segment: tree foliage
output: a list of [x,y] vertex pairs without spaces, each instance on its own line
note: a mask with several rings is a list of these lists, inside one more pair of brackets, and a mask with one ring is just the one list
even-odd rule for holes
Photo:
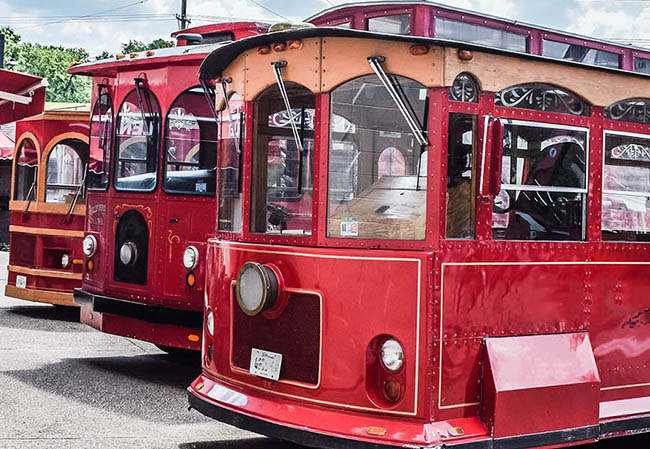
[[43,77],[47,79],[49,83],[46,93],[46,100],[52,102],[89,102],[91,95],[91,78],[71,75],[66,72],[72,62],[87,62],[90,55],[82,48],[65,48],[61,46],[47,46],[22,42],[19,34],[7,27],[1,27],[0,31],[5,37],[5,52],[4,56],[6,68]]
[[123,54],[135,53],[137,52],[162,48],[168,48],[174,46],[174,42],[163,39],[157,39],[147,44],[141,41],[135,40],[130,40],[126,43],[123,43],[121,46]]

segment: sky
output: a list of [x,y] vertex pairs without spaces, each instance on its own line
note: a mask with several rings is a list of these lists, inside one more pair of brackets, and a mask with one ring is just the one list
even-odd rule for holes
[[[120,45],[132,39],[148,42],[158,38],[168,39],[171,32],[178,30],[178,23],[174,16],[180,12],[181,0],[0,0],[0,26],[10,26],[27,42],[85,48],[92,57],[106,51],[113,54],[120,53]],[[650,46],[650,0],[440,0],[436,2],[541,26],[599,38],[612,39],[641,46]],[[187,12],[193,26],[236,19],[249,19],[271,22],[283,21],[282,17],[293,20],[302,20],[320,11],[345,2],[341,0],[187,0]]]

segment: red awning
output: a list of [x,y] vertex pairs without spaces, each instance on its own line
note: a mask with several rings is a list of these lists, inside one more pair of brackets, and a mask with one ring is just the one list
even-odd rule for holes
[[36,76],[13,71],[0,69],[0,124],[13,122],[23,118],[39,114],[43,112],[45,103],[45,88],[48,84],[46,79]]
[[11,159],[13,156],[14,142],[7,134],[0,130],[0,160],[4,160]]

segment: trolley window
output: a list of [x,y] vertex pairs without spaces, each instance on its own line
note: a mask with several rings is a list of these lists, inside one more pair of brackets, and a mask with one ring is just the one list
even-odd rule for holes
[[583,46],[566,43],[547,40],[543,40],[543,55],[553,58],[585,63],[587,64],[607,67],[612,68],[620,68],[620,57],[618,54]]
[[160,130],[160,107],[155,97],[151,91],[139,85],[127,95],[120,108],[116,123],[116,137],[117,153],[115,183],[115,189],[135,191],[154,191],[157,181],[157,159]]
[[[329,164],[328,169],[328,203],[327,236],[338,238],[390,239],[422,240],[425,236],[426,202],[426,158],[420,163],[423,150],[389,92],[376,75],[366,75],[344,83],[332,91],[331,100]],[[425,118],[428,100],[428,90],[418,82],[400,76],[388,75],[388,79],[400,94],[422,131]]]
[[241,172],[243,157],[243,144],[245,133],[245,105],[241,96],[235,93],[229,98],[228,105],[219,113],[220,127],[219,186],[218,231],[241,232],[242,228],[242,185]]
[[[253,137],[253,177],[251,211],[251,231],[256,233],[304,235],[310,235],[312,227],[312,178],[315,95],[307,89],[295,83],[287,82],[285,86],[291,110],[287,109],[278,86],[274,85],[263,92],[255,101],[255,129]],[[297,128],[294,134],[293,125]]]
[[105,92],[101,92],[94,105],[91,117],[90,137],[89,141],[90,153],[87,177],[87,185],[89,189],[98,190],[107,190],[109,181],[110,151],[112,146],[113,126],[113,109],[111,97]]
[[477,119],[475,115],[451,113],[449,119],[447,174],[447,183],[446,234],[447,239],[473,239],[475,235],[475,220],[474,163],[476,151],[475,139],[477,126]]
[[164,179],[163,187],[166,192],[177,194],[214,196],[216,191],[216,161],[217,149],[216,144],[217,124],[208,104],[202,87],[194,87],[182,93],[171,106],[166,122]]
[[86,162],[86,157],[82,156],[88,154],[88,146],[83,142],[71,139],[60,142],[49,153],[47,162],[46,183],[46,202],[55,203],[72,203],[77,196],[77,203],[83,202],[81,191],[83,180],[84,169]]
[[14,190],[14,200],[23,201],[32,201],[36,199],[37,189],[37,179],[38,153],[36,145],[31,139],[27,138],[22,141],[17,152],[17,157],[15,163],[15,169],[14,177],[15,181]]
[[635,241],[650,241],[650,136],[624,133],[605,132],[604,149],[603,197],[602,206],[602,240]]
[[435,36],[439,38],[479,44],[509,50],[523,52],[527,52],[527,40],[526,36],[515,33],[492,28],[444,18],[437,18],[435,21]]
[[410,35],[410,20],[411,16],[408,14],[401,14],[397,15],[391,15],[368,18],[368,31],[392,34],[406,35]]
[[512,121],[505,125],[502,165],[502,183],[500,192],[493,202],[493,239],[524,240],[584,240],[586,236],[586,198],[587,194],[586,179],[588,131],[584,129],[551,124]]

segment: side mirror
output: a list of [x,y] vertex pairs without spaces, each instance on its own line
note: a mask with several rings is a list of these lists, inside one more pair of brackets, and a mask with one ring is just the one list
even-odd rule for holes
[[497,118],[491,118],[488,125],[490,156],[490,175],[488,179],[488,194],[493,197],[499,194],[501,185],[503,148],[504,128],[503,122]]

